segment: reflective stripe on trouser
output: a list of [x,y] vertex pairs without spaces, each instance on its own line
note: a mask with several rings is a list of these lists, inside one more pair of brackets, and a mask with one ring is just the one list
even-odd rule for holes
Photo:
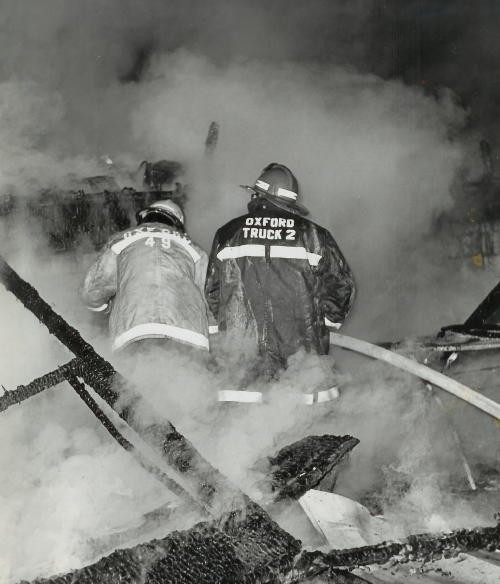
[[218,390],[218,402],[228,402],[251,403],[263,403],[263,396],[261,392],[257,391],[233,390]]
[[[225,402],[252,403],[263,403],[263,396],[262,392],[256,391],[234,390],[218,390],[218,402]],[[306,394],[302,394],[302,403],[306,405],[312,405],[318,403],[325,403],[339,398],[339,390],[336,386],[329,389]]]
[[338,399],[339,395],[339,390],[337,386],[335,386],[329,389],[321,391],[317,391],[310,393],[306,394],[302,394],[303,399],[303,403],[307,405],[312,405],[318,403],[323,403]]

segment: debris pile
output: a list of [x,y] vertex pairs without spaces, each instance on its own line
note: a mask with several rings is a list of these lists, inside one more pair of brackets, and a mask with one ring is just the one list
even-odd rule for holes
[[[207,519],[188,530],[169,534],[165,538],[144,543],[129,549],[117,550],[92,565],[61,576],[36,580],[35,584],[92,584],[99,582],[110,584],[159,584],[164,582],[184,584],[243,582],[247,583],[300,582],[317,575],[328,576],[335,584],[364,582],[348,571],[358,566],[385,563],[391,559],[402,562],[415,559],[428,560],[464,551],[500,548],[500,525],[437,535],[415,535],[402,542],[386,543],[353,549],[301,553],[301,543],[277,524],[266,511],[233,485],[197,451],[193,445],[168,421],[161,420],[145,428],[139,426],[132,414],[134,404],[141,398],[137,389],[125,379],[83,339],[77,330],[72,327],[45,302],[31,285],[25,281],[0,257],[0,280],[48,329],[76,356],[72,361],[30,383],[0,397],[0,411],[62,381],[69,382],[105,427],[123,446],[132,451],[133,445],[123,442],[118,431],[93,400],[84,383],[93,389],[109,406],[116,408],[120,392],[125,390],[130,398],[128,406],[116,412],[162,455],[172,472],[165,484],[190,504],[197,505]],[[299,497],[332,470],[359,441],[349,436],[310,436],[283,449],[269,461],[275,501]]]
[[67,189],[53,188],[43,190],[34,195],[19,197],[9,194],[0,196],[0,220],[6,221],[14,212],[22,212],[31,220],[38,224],[41,232],[45,235],[51,248],[57,251],[66,251],[74,248],[85,239],[97,249],[103,246],[112,234],[134,225],[136,213],[159,199],[171,199],[182,207],[186,200],[185,188],[181,180],[184,170],[179,162],[161,160],[155,163],[144,161],[138,169],[144,168],[143,187],[134,188],[134,177],[130,176],[126,186],[121,187],[113,175],[100,175],[71,181]]

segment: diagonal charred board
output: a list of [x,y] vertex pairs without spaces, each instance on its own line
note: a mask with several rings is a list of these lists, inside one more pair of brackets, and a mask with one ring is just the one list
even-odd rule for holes
[[317,486],[348,454],[360,441],[348,435],[344,436],[323,435],[321,436],[308,436],[283,448],[273,457],[269,457],[270,469],[270,478],[271,490],[275,493],[274,500],[278,501],[289,498],[298,499],[309,490]]
[[198,504],[188,491],[177,483],[156,465],[152,463],[121,434],[90,395],[83,384],[78,380],[77,376],[81,376],[86,365],[79,359],[75,358],[69,362],[25,385],[18,386],[15,390],[11,391],[6,390],[4,395],[0,396],[0,412],[5,410],[12,406],[20,403],[48,389],[66,381],[71,385],[81,399],[89,408],[106,430],[121,447],[132,454],[142,467],[152,474],[171,491],[204,515],[206,514],[206,509]]
[[[42,299],[34,287],[20,277],[0,255],[0,280],[8,291],[12,292],[21,303],[40,320],[56,338],[84,363],[81,373],[83,380],[136,431],[154,448],[159,452],[167,463],[176,471],[174,480],[193,493],[200,504],[205,505],[218,515],[222,509],[228,509],[228,504],[256,509],[257,505],[238,489],[219,471],[203,458],[193,445],[168,421],[159,419],[153,407],[145,403],[136,387],[116,372],[110,363],[97,353],[89,343]],[[140,402],[143,413],[152,421],[146,428],[133,414],[135,405]],[[118,408],[118,400],[120,396],[127,396],[127,407]]]
[[156,465],[152,463],[129,441],[122,435],[98,405],[87,390],[85,386],[80,382],[74,373],[66,372],[66,379],[77,394],[87,406],[114,440],[125,450],[131,454],[143,468],[152,474],[158,480],[172,492],[190,505],[194,509],[205,515],[205,509],[199,505],[195,499],[182,487],[172,479],[160,468]]
[[411,561],[423,561],[428,562],[454,556],[461,552],[484,550],[492,551],[500,548],[500,522],[496,526],[457,530],[450,533],[432,534],[419,534],[410,536],[402,542],[384,542],[379,544],[357,548],[340,550],[333,550],[327,553],[319,551],[309,552],[304,550],[296,564],[296,568],[303,573],[311,575],[341,568],[352,569],[361,566],[376,564],[380,565],[392,560],[398,563],[405,563]]
[[19,404],[28,399],[40,393],[65,381],[67,372],[70,371],[79,376],[82,365],[81,361],[75,358],[69,362],[44,375],[33,380],[26,385],[20,385],[13,391],[5,390],[4,394],[0,396],[0,412],[4,411],[14,405]]

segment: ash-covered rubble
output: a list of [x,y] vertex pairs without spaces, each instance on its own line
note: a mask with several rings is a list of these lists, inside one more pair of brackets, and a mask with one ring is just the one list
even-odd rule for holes
[[[133,224],[138,211],[161,199],[170,199],[183,208],[186,202],[189,188],[187,182],[188,169],[181,163],[174,160],[163,159],[152,162],[144,159],[136,168],[126,168],[105,155],[100,158],[102,173],[94,176],[79,177],[69,173],[64,180],[64,187],[55,185],[50,188],[36,189],[32,192],[22,192],[16,186],[10,187],[0,193],[0,222],[8,227],[10,223],[18,221],[19,215],[36,224],[51,248],[56,251],[68,251],[76,248],[83,242],[89,243],[96,249],[102,247],[112,234],[128,228]],[[213,120],[209,126],[204,148],[204,156],[210,158],[216,149],[219,136],[219,124]]]
[[[183,207],[186,201],[185,168],[177,161],[161,160],[153,163],[144,160],[135,172],[122,172],[110,163],[106,169],[106,174],[80,178],[73,176],[67,176],[65,188],[54,187],[31,193],[0,193],[0,220],[8,225],[9,220],[16,221],[19,214],[36,223],[52,249],[56,251],[66,251],[75,248],[85,240],[95,248],[100,248],[114,232],[123,230],[131,226],[138,211],[160,199],[170,199]],[[136,179],[141,173],[142,179]]]

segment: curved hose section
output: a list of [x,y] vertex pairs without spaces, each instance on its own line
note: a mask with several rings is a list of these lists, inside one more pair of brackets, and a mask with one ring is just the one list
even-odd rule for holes
[[495,418],[500,421],[500,404],[449,377],[413,360],[368,342],[348,336],[330,332],[330,344],[369,356],[387,363],[414,375],[452,394]]

